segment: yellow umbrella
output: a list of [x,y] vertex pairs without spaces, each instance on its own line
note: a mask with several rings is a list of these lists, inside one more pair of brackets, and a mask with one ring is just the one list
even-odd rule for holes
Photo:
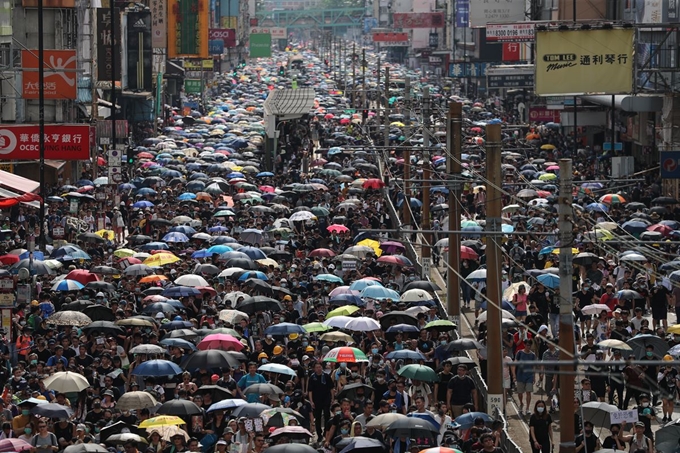
[[543,150],[554,150],[555,148],[555,146],[551,144],[543,144],[540,149]]
[[600,222],[595,225],[595,228],[600,230],[604,230],[611,231],[616,230],[619,226],[617,223],[613,222]]
[[114,251],[113,255],[119,258],[124,258],[132,256],[136,253],[135,251],[127,248],[122,248],[115,251]]
[[680,334],[680,324],[670,326],[667,330],[667,333],[678,334]]
[[552,173],[547,173],[539,176],[539,180],[544,181],[552,181],[557,179],[557,175]]
[[174,263],[181,259],[171,253],[167,252],[162,252],[164,253],[159,253],[151,256],[145,259],[142,263],[152,267],[156,267]]
[[108,240],[112,240],[116,237],[114,231],[110,230],[102,229],[103,230],[96,231],[95,234],[103,238]]
[[139,424],[138,428],[144,428],[144,429],[157,427],[182,425],[186,423],[184,420],[176,416],[166,415],[162,415],[160,416],[154,417],[146,420]]
[[327,313],[326,319],[336,316],[349,316],[359,310],[359,307],[351,305],[346,305],[337,308]]
[[356,244],[358,246],[366,246],[372,248],[377,256],[379,257],[381,256],[383,252],[378,241],[370,239],[365,239]]
[[334,342],[341,341],[349,344],[354,342],[354,340],[351,336],[341,332],[329,332],[321,335],[319,338],[324,341],[330,341]]
[[401,122],[396,121],[391,123],[390,122],[390,126],[399,127],[405,127],[405,124]]
[[614,239],[614,236],[609,230],[597,228],[584,234],[591,240],[606,241]]

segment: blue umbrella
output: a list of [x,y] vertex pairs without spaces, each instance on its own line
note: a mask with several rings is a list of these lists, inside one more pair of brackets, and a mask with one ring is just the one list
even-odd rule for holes
[[180,243],[189,242],[189,237],[184,234],[180,232],[169,232],[169,233],[165,235],[162,239],[163,242]]
[[87,185],[93,186],[94,184],[91,180],[83,179],[80,180],[76,182],[76,186],[80,187],[85,186],[89,186]]
[[207,249],[207,253],[210,255],[216,254],[219,255],[233,250],[234,249],[226,245],[220,245],[222,244],[219,245],[214,245]]
[[165,289],[161,294],[162,296],[167,297],[183,297],[196,296],[202,294],[199,290],[193,287],[181,286],[173,286]]
[[447,194],[449,193],[449,189],[443,186],[433,186],[432,188],[431,186],[430,192],[433,193],[441,192],[443,194]]
[[239,247],[238,251],[247,255],[253,260],[264,259],[267,257],[265,253],[260,250],[259,248],[250,246],[245,246],[240,248]]
[[56,259],[62,256],[80,251],[83,251],[78,247],[76,246],[71,244],[67,244],[62,246],[55,250],[54,249],[50,255],[51,259]]
[[165,346],[177,347],[183,349],[188,349],[194,351],[198,349],[194,344],[189,341],[179,338],[167,338],[160,341],[160,345],[161,344]]
[[543,255],[552,253],[555,249],[555,247],[549,246],[543,248],[539,251],[539,255]]
[[560,280],[559,276],[549,273],[538,275],[537,279],[540,283],[549,288],[553,289],[558,288],[560,284]]
[[256,175],[257,178],[268,177],[273,177],[274,175],[274,173],[270,172],[261,172]]
[[[33,252],[33,259],[40,260],[44,260],[45,258],[43,252],[37,250]],[[27,251],[19,255],[20,260],[21,259],[29,259],[29,254],[30,256],[31,252]]]
[[170,331],[184,329],[189,329],[193,328],[193,324],[192,323],[188,321],[176,320],[177,321],[172,321],[161,325],[161,329],[163,330]]
[[432,424],[435,428],[440,429],[440,424],[436,422],[432,415],[425,413],[412,412],[408,414],[408,417],[412,417],[421,419],[426,421]]
[[172,362],[167,360],[152,360],[143,362],[134,368],[131,374],[133,375],[158,377],[165,376],[174,376],[182,373],[183,371],[179,366]]
[[202,249],[192,253],[191,258],[194,259],[199,259],[209,257],[212,255],[209,253],[208,253],[207,249]]
[[349,305],[364,306],[365,303],[359,296],[351,294],[342,294],[334,297],[329,301],[330,305],[338,305],[340,306],[345,305]]
[[237,240],[231,237],[227,236],[217,236],[212,239],[212,243],[215,245],[232,244],[238,244]]
[[269,326],[265,330],[265,335],[272,335],[283,336],[291,334],[298,334],[305,335],[307,332],[301,325],[290,323],[285,322]]
[[389,327],[386,331],[388,333],[401,333],[416,332],[420,332],[421,329],[419,327],[407,324],[397,324]]
[[234,409],[238,407],[249,403],[245,400],[237,398],[231,399],[226,399],[211,405],[206,412],[211,412],[221,410],[227,410]]
[[482,418],[485,424],[492,424],[494,420],[492,417],[485,413],[481,412],[471,412],[457,416],[453,424],[460,429],[468,429],[474,426],[476,418]]
[[338,276],[331,274],[320,274],[313,278],[318,281],[323,281],[342,284],[343,283],[343,279]]
[[386,359],[391,360],[400,360],[400,359],[404,360],[408,359],[409,360],[427,360],[425,356],[421,352],[406,349],[402,349],[404,350],[392,351],[385,356]]
[[133,184],[129,183],[123,183],[118,186],[118,190],[121,191],[126,191],[135,190],[136,188],[137,187]]
[[154,207],[154,204],[148,201],[144,200],[136,202],[133,204],[133,208],[139,208],[137,209],[146,208]]
[[250,278],[253,278],[261,280],[268,280],[268,277],[263,272],[259,271],[248,271],[250,272],[245,272],[240,276],[238,280],[240,281],[244,281]]
[[157,195],[157,191],[154,190],[150,188],[140,188],[136,193],[136,195],[144,196],[145,195]]
[[192,200],[196,198],[196,195],[193,193],[182,193],[182,194],[178,196],[178,200],[183,201]]
[[383,443],[379,440],[366,437],[357,436],[355,437],[349,438],[349,442],[346,444],[338,444],[338,448],[341,445],[346,445],[343,449],[338,452],[340,453],[357,453],[365,451],[375,452],[378,451],[385,451],[385,447]]
[[501,227],[502,233],[506,234],[510,234],[514,232],[515,229],[513,225],[507,224],[502,224]]
[[361,291],[370,286],[377,286],[382,287],[383,285],[379,282],[374,280],[368,279],[361,279],[355,281],[351,283],[349,288],[350,290]]
[[[515,310],[515,306],[514,306],[509,302],[504,300],[503,299],[501,308],[506,310],[512,312]],[[485,300],[481,303],[480,307],[483,311],[487,309],[487,301]]]
[[231,172],[228,176],[227,174],[227,178],[231,179],[240,178],[245,178],[245,176],[243,173],[237,172]]
[[608,207],[602,203],[591,203],[587,205],[586,204],[585,209],[590,212],[608,212]]
[[168,250],[169,246],[164,242],[151,242],[138,247],[142,250]]
[[387,299],[391,299],[395,301],[399,300],[399,293],[391,289],[385,288],[381,286],[370,286],[361,291],[361,298],[369,298],[379,300]]
[[53,291],[77,291],[83,289],[84,285],[77,281],[76,280],[64,279],[54,285],[52,288]]
[[646,222],[639,220],[631,220],[626,222],[622,225],[622,229],[632,234],[638,234],[642,232],[647,231],[646,230],[650,224]]
[[179,232],[184,234],[188,236],[191,236],[196,233],[196,231],[193,227],[186,225],[178,225],[173,227],[168,231],[171,232]]
[[226,227],[222,226],[216,226],[208,228],[208,232],[210,233],[214,233],[225,232],[229,230]]

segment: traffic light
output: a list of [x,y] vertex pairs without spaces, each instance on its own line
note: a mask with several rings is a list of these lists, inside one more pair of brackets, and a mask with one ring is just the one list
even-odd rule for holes
[[328,67],[329,65],[329,61],[328,59],[324,59],[324,65]]
[[134,165],[135,157],[135,153],[133,148],[132,147],[128,147],[126,153],[126,158],[127,164],[132,165]]
[[369,115],[369,110],[367,109],[363,109],[362,112],[362,117],[364,120],[368,119]]
[[235,79],[238,75],[237,69],[235,68],[234,67],[232,74],[232,75]]
[[284,66],[280,66],[279,69],[279,76],[285,76],[285,68]]

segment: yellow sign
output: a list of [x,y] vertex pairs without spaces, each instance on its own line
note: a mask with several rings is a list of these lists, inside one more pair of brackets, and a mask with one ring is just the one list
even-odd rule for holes
[[607,94],[623,94],[633,92],[634,56],[634,29],[610,29],[602,30],[536,31],[536,66],[535,93],[542,96],[558,95]]
[[226,16],[220,18],[220,27],[223,28],[232,29],[236,29],[238,26],[238,17],[234,16]]
[[208,0],[168,0],[167,16],[168,26],[167,35],[168,41],[167,50],[168,58],[180,58],[184,57],[197,58],[207,58],[209,54],[208,42],[209,24],[209,9]]
[[201,61],[189,61],[185,60],[183,63],[183,68],[187,71],[201,71],[201,69],[205,71],[212,71],[214,68],[214,61],[211,59],[203,60],[203,64],[201,67]]

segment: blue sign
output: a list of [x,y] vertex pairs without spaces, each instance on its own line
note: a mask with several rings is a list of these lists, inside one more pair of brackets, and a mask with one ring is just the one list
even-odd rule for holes
[[364,19],[364,33],[370,33],[372,29],[378,27],[378,22],[377,18],[371,17],[367,17],[365,18]]
[[482,63],[478,62],[464,62],[460,63],[450,63],[449,68],[449,77],[456,78],[481,78],[486,77],[487,70],[492,66],[502,64],[499,62],[486,62]]
[[[611,142],[605,142],[604,144],[603,142],[602,149],[605,151],[610,151],[611,149]],[[615,147],[615,151],[622,151],[623,149],[623,144],[620,142],[615,142],[614,147]]]
[[222,40],[210,40],[209,43],[209,53],[212,55],[220,55],[224,53],[224,41]]
[[199,103],[196,101],[185,101],[183,104],[184,107],[187,107],[193,109],[198,109],[199,107]]
[[680,151],[660,151],[660,171],[662,179],[680,179]]
[[469,27],[469,0],[456,0],[455,5],[455,26],[458,27],[465,28]]

